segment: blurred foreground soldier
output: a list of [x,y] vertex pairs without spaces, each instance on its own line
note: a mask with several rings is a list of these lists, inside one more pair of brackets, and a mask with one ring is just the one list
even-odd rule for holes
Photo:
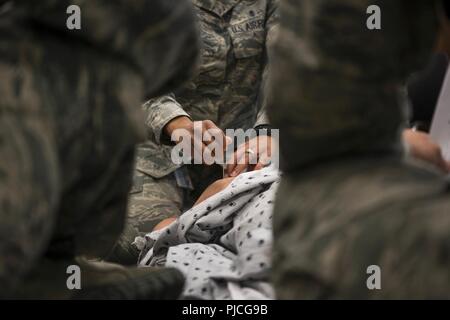
[[[448,186],[439,176],[418,167],[409,166],[403,162],[400,144],[400,127],[404,118],[398,103],[401,84],[411,70],[417,70],[419,62],[425,62],[431,49],[438,24],[438,3],[431,1],[286,0],[281,5],[280,36],[275,47],[272,84],[275,103],[268,113],[274,127],[279,127],[285,175],[280,189],[274,217],[274,280],[278,297],[283,299],[350,298],[450,298],[450,194]],[[368,30],[366,9],[373,3],[381,8],[381,30]]]
[[[160,271],[128,269],[112,264],[86,262],[85,257],[107,257],[123,228],[128,194],[131,183],[135,144],[144,139],[140,104],[148,97],[165,92],[187,78],[197,53],[196,32],[190,5],[187,1],[167,0],[63,1],[59,0],[31,1],[0,1],[0,284],[2,297],[47,298],[67,298],[74,295],[78,298],[176,298],[183,287],[183,278],[177,271],[166,269]],[[68,30],[66,8],[77,3],[81,9],[81,30]],[[80,267],[81,290],[67,290],[78,287],[77,272],[71,265]]]

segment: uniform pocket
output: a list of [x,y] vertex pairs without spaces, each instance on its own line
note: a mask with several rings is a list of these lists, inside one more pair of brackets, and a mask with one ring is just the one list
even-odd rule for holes
[[232,22],[229,28],[229,32],[232,40],[235,56],[237,59],[253,57],[261,54],[265,47],[265,19],[263,15],[261,15],[238,21]]
[[143,175],[139,173],[135,173],[133,179],[133,184],[131,189],[129,193],[132,194],[142,193],[143,191],[143,187],[144,177]]
[[136,170],[141,173],[157,179],[164,177],[176,170],[178,167],[171,159],[171,152],[172,148],[169,146],[162,146],[158,145],[149,139],[148,141],[143,144],[139,145],[137,149],[136,164]]

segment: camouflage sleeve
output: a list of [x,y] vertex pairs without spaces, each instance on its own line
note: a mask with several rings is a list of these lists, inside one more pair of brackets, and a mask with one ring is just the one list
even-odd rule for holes
[[258,113],[255,125],[254,126],[255,128],[259,126],[266,125],[270,124],[267,114],[267,105],[270,101],[269,92],[269,84],[270,66],[268,62],[270,59],[270,54],[271,48],[275,40],[278,29],[279,18],[278,7],[278,0],[272,0],[269,2],[268,17],[266,24],[266,28],[267,32],[266,37],[266,64],[264,68],[260,90],[258,97]]
[[[428,55],[432,47],[436,25],[434,1],[344,0],[283,0],[280,7],[281,14],[280,29],[273,52],[271,81],[273,86],[273,101],[277,102],[269,107],[269,116],[273,125],[280,128],[281,151],[285,164],[284,171],[346,153],[373,152],[397,148],[398,134],[398,125],[403,114],[398,105],[399,87],[406,74]],[[377,5],[381,10],[381,29],[369,30],[367,23],[369,16],[367,9],[372,5]],[[383,128],[377,127],[372,123],[383,123]]]
[[[143,73],[146,81],[146,99],[169,92],[171,88],[175,87],[188,79],[192,72],[199,50],[197,31],[191,3],[187,0],[44,0],[40,1],[14,0],[16,5],[25,9],[26,15],[37,25],[56,30],[58,34],[88,43],[100,50],[115,53],[118,58],[126,58],[138,71]],[[72,5],[77,5],[80,9],[81,29],[69,30],[66,25],[71,14],[67,14],[67,8]]]
[[268,68],[267,66],[264,70],[262,83],[261,86],[260,92],[258,96],[258,102],[257,100],[258,108],[258,112],[254,128],[256,128],[260,126],[265,126],[270,124],[267,114],[267,103],[268,103],[267,99],[268,78],[267,79],[268,73]]
[[146,118],[145,121],[147,127],[150,133],[158,144],[161,144],[161,140],[163,139],[163,129],[167,123],[176,118],[181,116],[185,116],[190,117],[188,114],[176,100],[173,94],[170,94],[159,97],[150,100],[143,105],[144,110]]

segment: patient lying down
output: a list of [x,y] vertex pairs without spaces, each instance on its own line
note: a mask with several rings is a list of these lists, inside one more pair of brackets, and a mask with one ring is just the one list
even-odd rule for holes
[[257,171],[245,173],[237,177],[217,181],[206,190],[193,207],[177,219],[171,218],[163,221],[155,227],[155,231],[135,241],[141,250],[139,265],[143,267],[150,266],[164,266],[177,268],[184,273],[186,280],[183,298],[215,299],[274,299],[273,289],[269,282],[269,274],[271,263],[272,233],[272,217],[273,203],[279,179],[279,172],[271,167]]
[[[235,178],[236,177],[229,177],[231,178],[227,178],[221,179],[216,181],[207,188],[200,196],[197,200],[194,205],[195,206],[209,198],[225,189]],[[153,231],[156,231],[161,229],[169,225],[177,219],[177,217],[173,216],[175,217],[168,218],[162,221],[154,227]]]

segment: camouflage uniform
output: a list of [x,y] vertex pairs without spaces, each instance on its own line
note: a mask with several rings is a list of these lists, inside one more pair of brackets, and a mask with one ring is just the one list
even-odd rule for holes
[[[398,129],[405,120],[399,107],[400,87],[406,75],[424,61],[431,50],[437,26],[435,1],[284,0],[280,6],[280,31],[273,53],[272,96],[268,113],[273,126],[280,129],[281,155],[285,174],[278,195],[274,219],[274,281],[278,297],[283,299],[350,298],[450,298],[450,195],[448,185],[436,174],[403,162]],[[382,29],[371,31],[366,27],[367,9],[372,4],[381,7]],[[366,282],[370,276],[366,269],[374,264],[381,268],[381,290],[369,290]]]
[[[32,1],[17,0],[0,3],[0,239],[0,280],[1,294],[7,297],[23,277],[28,278],[16,293],[22,297],[67,297],[70,293],[65,287],[66,267],[75,261],[75,256],[106,257],[123,229],[134,158],[134,146],[146,136],[139,105],[149,97],[164,92],[188,77],[197,53],[196,31],[190,4],[176,0],[147,1],[143,0],[88,1],[58,0]],[[67,7],[73,3],[81,7],[81,30],[66,29]],[[124,268],[117,279],[138,276],[144,279],[139,292],[144,297],[149,293],[147,285],[152,275]],[[124,281],[125,295],[140,297],[138,291],[134,292]],[[96,274],[99,268],[86,266],[86,273]]]
[[208,168],[192,166],[177,171],[177,166],[170,159],[171,146],[159,144],[169,142],[162,132],[165,125],[176,117],[187,116],[195,121],[211,119],[221,129],[247,129],[267,124],[260,92],[262,75],[265,69],[267,58],[266,45],[273,36],[277,19],[276,0],[192,0],[199,23],[202,41],[201,62],[194,79],[172,94],[157,97],[147,102],[144,107],[149,135],[148,141],[139,148],[136,166],[135,183],[131,196],[129,210],[130,222],[142,232],[148,232],[161,220],[167,217],[181,214],[183,207],[189,207],[206,186],[215,180],[222,177],[222,169],[217,166]]

